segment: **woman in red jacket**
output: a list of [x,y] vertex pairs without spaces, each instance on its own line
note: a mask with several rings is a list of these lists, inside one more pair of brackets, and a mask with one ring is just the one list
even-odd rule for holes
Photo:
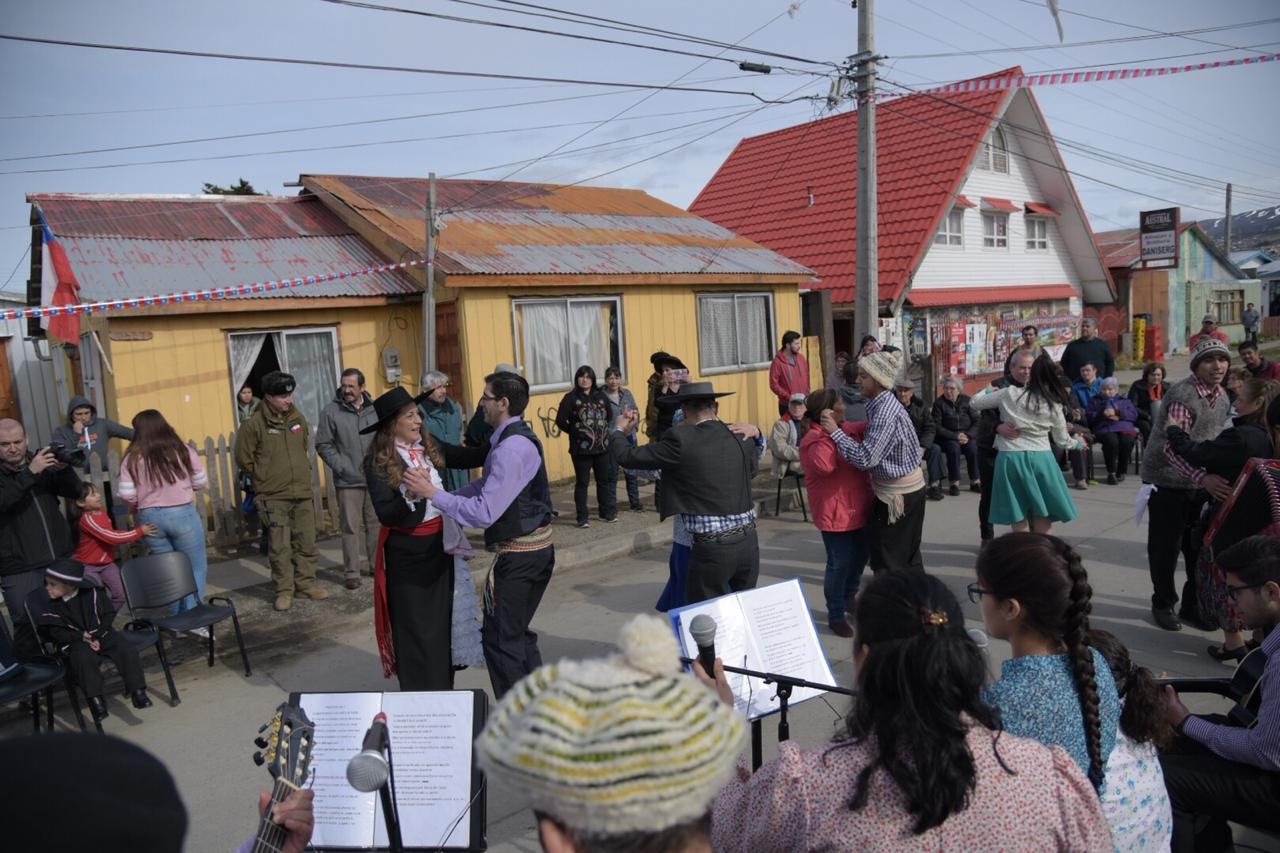
[[805,476],[814,523],[821,533],[826,553],[824,588],[829,626],[836,635],[847,638],[853,635],[846,614],[846,606],[856,595],[869,553],[865,527],[869,517],[873,496],[869,474],[850,465],[842,457],[831,438],[819,425],[819,415],[825,409],[832,409],[835,417],[849,435],[860,440],[866,422],[846,422],[844,403],[836,389],[824,389],[810,393],[806,399],[806,412],[801,424],[800,460]]

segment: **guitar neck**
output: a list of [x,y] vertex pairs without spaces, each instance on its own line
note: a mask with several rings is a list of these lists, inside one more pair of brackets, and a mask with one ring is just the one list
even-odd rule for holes
[[284,843],[287,836],[287,829],[273,822],[271,818],[276,806],[289,796],[298,787],[283,779],[276,779],[271,793],[270,800],[266,813],[260,822],[258,831],[251,849],[251,853],[278,853],[283,850]]

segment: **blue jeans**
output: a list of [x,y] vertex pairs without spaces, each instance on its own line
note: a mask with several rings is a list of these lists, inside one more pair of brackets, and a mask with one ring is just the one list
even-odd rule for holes
[[197,587],[197,594],[188,596],[169,606],[170,615],[193,609],[204,600],[207,571],[207,561],[204,526],[198,512],[192,504],[180,506],[143,508],[137,515],[138,524],[153,523],[158,529],[157,535],[143,537],[150,553],[159,554],[179,551],[186,555],[190,563]]
[[869,547],[865,529],[856,529],[851,531],[835,532],[821,531],[826,554],[826,564],[824,578],[824,592],[829,622],[845,621],[848,602],[856,595],[860,585],[860,580],[868,561]]

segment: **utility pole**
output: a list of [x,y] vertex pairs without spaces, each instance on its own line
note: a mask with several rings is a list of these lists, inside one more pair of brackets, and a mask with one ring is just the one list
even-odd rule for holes
[[874,29],[873,0],[857,0],[858,18],[858,52],[852,59],[855,70],[857,107],[856,256],[855,349],[866,335],[877,335],[878,326],[878,220],[875,107],[876,57],[874,53]]
[[1225,214],[1224,252],[1229,257],[1232,250],[1232,183],[1226,183]]
[[423,373],[420,382],[420,388],[424,386],[427,372],[436,369],[436,341],[434,283],[434,274],[437,230],[436,223],[436,174],[430,171],[425,214],[425,242],[426,246],[425,265],[425,281],[422,302],[423,346],[424,350]]

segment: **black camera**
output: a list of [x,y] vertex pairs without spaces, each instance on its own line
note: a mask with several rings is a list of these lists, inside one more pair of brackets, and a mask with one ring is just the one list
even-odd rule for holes
[[57,462],[74,467],[78,467],[84,464],[86,459],[84,451],[78,448],[68,448],[63,444],[59,442],[51,442],[46,449],[52,453]]

